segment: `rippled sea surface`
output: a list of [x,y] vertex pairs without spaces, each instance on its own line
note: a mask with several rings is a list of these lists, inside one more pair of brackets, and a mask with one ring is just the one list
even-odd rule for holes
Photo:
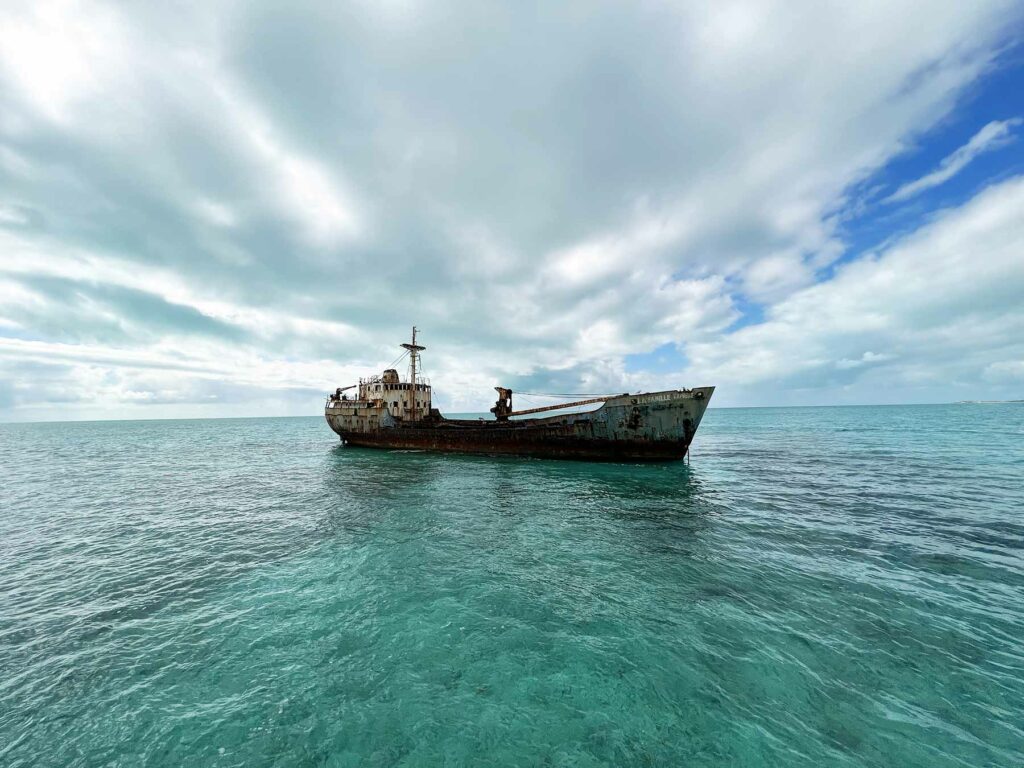
[[1024,764],[1024,404],[896,407],[710,410],[699,430],[690,465],[593,464],[342,448],[320,418],[0,425],[0,766],[591,766],[1018,766]]

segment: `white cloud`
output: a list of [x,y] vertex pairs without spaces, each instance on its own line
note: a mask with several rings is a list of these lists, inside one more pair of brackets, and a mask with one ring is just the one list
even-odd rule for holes
[[253,108],[242,106],[237,97],[229,100],[235,123],[241,126],[255,154],[266,166],[265,193],[271,200],[271,205],[277,202],[283,205],[294,220],[303,227],[311,244],[315,246],[335,244],[340,238],[358,232],[358,218],[348,194],[341,191],[340,186],[330,171],[315,160],[287,147],[276,137],[269,126]]
[[0,24],[0,57],[13,85],[49,119],[57,121],[71,120],[70,110],[77,104],[97,94],[114,83],[125,65],[126,42],[123,28],[112,9],[66,0],[8,6]]
[[860,357],[852,359],[848,358],[839,359],[836,363],[836,367],[840,369],[847,370],[884,362],[895,359],[895,356],[891,354],[877,353],[866,351]]
[[981,129],[965,144],[943,159],[936,170],[916,180],[903,184],[893,193],[882,202],[900,202],[946,182],[961,171],[979,155],[998,148],[1012,140],[1012,131],[1024,121],[1020,117],[1007,120],[990,122]]
[[238,214],[228,206],[217,201],[204,198],[200,198],[195,201],[196,213],[203,218],[216,225],[222,227],[234,227],[238,222]]
[[[724,3],[669,5],[561,4],[536,15],[471,3],[305,4],[301,8],[255,4],[117,5],[86,2],[5,4],[0,13],[0,173],[0,333],[18,408],[33,408],[33,394],[53,385],[80,394],[78,413],[126,409],[229,402],[218,380],[238,388],[230,406],[273,409],[283,391],[369,371],[391,360],[412,322],[425,329],[428,364],[443,404],[486,407],[494,384],[508,379],[573,380],[588,391],[650,384],[625,367],[623,356],[677,342],[719,383],[760,380],[818,366],[848,378],[900,364],[926,378],[946,365],[943,351],[911,355],[871,329],[900,324],[906,335],[928,327],[929,315],[890,314],[871,302],[858,318],[864,338],[835,349],[817,340],[780,346],[774,335],[845,251],[839,224],[850,190],[950,112],[965,89],[990,66],[1020,8],[1008,3],[931,3],[917,6]],[[998,334],[1000,325],[962,303],[948,310],[968,335]],[[728,333],[748,301],[766,303],[767,324]],[[49,359],[63,367],[43,380],[35,367]],[[147,355],[158,355],[160,382]]]
[[[1005,360],[992,363],[985,367],[983,374],[983,378],[987,381],[991,381],[999,383],[1009,383],[1019,386],[1024,384],[1024,359],[1018,359],[1016,360]],[[1023,396],[1015,399],[1024,399]]]
[[29,223],[24,213],[13,206],[7,205],[0,205],[0,225],[7,224],[21,225]]
[[954,393],[979,387],[985,380],[1013,372],[1024,351],[1024,263],[1019,248],[1024,239],[1024,178],[1019,177],[988,189],[961,209],[954,210],[874,258],[864,258],[841,267],[833,280],[802,290],[771,308],[766,321],[713,341],[688,346],[690,379],[727,384],[765,404],[794,386],[834,394],[838,387],[846,390],[850,398],[869,402],[894,396],[927,399],[960,399]]

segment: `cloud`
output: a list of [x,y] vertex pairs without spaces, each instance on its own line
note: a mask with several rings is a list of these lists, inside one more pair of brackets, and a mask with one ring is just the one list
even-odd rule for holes
[[836,361],[836,367],[845,370],[852,369],[884,362],[894,359],[895,355],[880,353],[875,353],[869,350],[864,352],[859,358],[854,359],[844,358]]
[[992,363],[985,367],[982,375],[985,380],[1003,383],[1007,382],[1012,384],[1019,385],[1024,384],[1024,359],[1018,359],[1014,360],[1004,360]]
[[[40,414],[32,395],[53,386],[81,397],[69,414],[181,413],[191,395],[203,413],[317,409],[316,392],[389,364],[413,323],[424,329],[427,365],[444,407],[485,408],[501,381],[557,382],[560,391],[620,390],[649,383],[625,368],[624,356],[673,344],[696,349],[708,375],[732,371],[708,349],[736,347],[751,331],[743,309],[760,303],[768,320],[823,280],[845,253],[841,215],[854,189],[952,110],[967,88],[991,68],[1021,10],[1011,3],[823,7],[739,2],[671,5],[567,3],[538,12],[468,3],[328,3],[307,0],[294,4],[210,4],[6,3],[0,14],[0,350],[11,401],[0,417]],[[805,356],[841,378],[893,364],[864,356],[897,353],[867,339],[836,354],[808,347]],[[49,358],[63,365],[45,383],[37,366]],[[751,371],[770,352],[747,349]]]
[[801,389],[802,396],[866,402],[870,401],[961,399],[983,387],[986,381],[1011,383],[1024,355],[1024,307],[1019,300],[1024,282],[1024,263],[1019,254],[1024,232],[1024,178],[1018,177],[988,189],[960,209],[948,211],[929,225],[878,254],[843,265],[832,280],[801,290],[771,308],[765,321],[712,341],[688,345],[686,352],[692,362],[686,377],[703,382],[729,382],[733,397],[740,393],[765,404]]
[[0,30],[0,58],[8,75],[8,85],[33,105],[41,116],[52,121],[62,122],[72,119],[70,112],[79,101],[101,93],[116,81],[118,60],[125,56],[128,43],[114,13],[101,6],[92,6],[87,13],[79,12],[75,2],[59,2],[14,4],[7,8]]
[[1013,139],[1012,130],[1024,122],[1021,118],[1014,118],[1002,121],[992,121],[979,130],[968,142],[943,159],[936,170],[916,180],[903,184],[893,193],[883,200],[888,203],[900,202],[946,182],[957,174],[981,154],[1004,146]]

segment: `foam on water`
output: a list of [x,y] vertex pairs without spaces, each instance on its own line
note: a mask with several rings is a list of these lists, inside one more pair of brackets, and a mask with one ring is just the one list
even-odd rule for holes
[[691,465],[606,465],[345,449],[319,418],[250,420],[0,425],[0,764],[8,766],[583,765],[1010,766],[1024,763],[1024,405],[962,405],[871,408],[710,410],[697,436]]

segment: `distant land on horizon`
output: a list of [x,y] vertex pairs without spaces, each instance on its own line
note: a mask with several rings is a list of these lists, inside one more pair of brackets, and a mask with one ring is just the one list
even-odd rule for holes
[[1010,400],[965,400],[957,401],[956,404],[997,404],[1020,403],[1024,403],[1024,399],[1014,399]]

